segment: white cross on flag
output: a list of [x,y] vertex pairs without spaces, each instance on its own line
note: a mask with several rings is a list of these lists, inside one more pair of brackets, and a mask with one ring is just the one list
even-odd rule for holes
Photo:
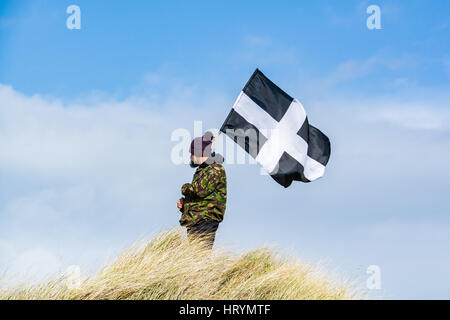
[[293,180],[308,182],[315,180],[324,175],[326,165],[330,156],[331,150],[329,138],[315,127],[309,125],[305,110],[300,102],[287,94],[266,77],[257,68],[256,70],[240,93],[232,109],[220,130],[225,133],[249,153],[259,163],[269,172],[273,179],[285,187],[290,186]]

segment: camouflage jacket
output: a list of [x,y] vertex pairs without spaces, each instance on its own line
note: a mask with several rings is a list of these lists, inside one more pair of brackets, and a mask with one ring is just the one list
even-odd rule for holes
[[222,166],[223,158],[219,155],[215,155],[215,162],[207,161],[198,167],[193,177],[192,183],[187,183],[182,186],[181,191],[185,198],[181,216],[180,223],[183,226],[193,225],[202,220],[210,219],[221,222],[225,213],[227,192],[226,189],[226,176],[224,167]]

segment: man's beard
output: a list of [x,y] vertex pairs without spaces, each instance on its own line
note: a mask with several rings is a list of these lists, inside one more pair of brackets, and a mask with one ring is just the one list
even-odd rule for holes
[[191,168],[195,168],[199,166],[200,165],[191,160],[190,162],[190,166]]
[[199,158],[195,156],[192,157],[195,158],[190,160],[190,164],[191,168],[195,168],[201,165],[201,161],[200,158]]

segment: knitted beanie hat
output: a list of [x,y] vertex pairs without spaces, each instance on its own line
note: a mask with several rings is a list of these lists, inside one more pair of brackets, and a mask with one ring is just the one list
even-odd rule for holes
[[212,142],[214,138],[213,134],[212,133],[208,131],[201,137],[197,137],[193,140],[192,141],[190,147],[190,153],[193,155],[200,157],[209,157],[211,154]]

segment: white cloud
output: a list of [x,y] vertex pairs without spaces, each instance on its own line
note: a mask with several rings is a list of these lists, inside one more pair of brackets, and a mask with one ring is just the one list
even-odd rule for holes
[[423,106],[406,106],[402,105],[402,106],[395,108],[382,107],[377,110],[368,110],[364,116],[364,120],[371,122],[375,121],[384,122],[396,126],[403,127],[408,129],[425,130],[441,130],[448,129],[450,122],[450,114],[446,109],[436,110],[437,109]]
[[54,253],[44,248],[39,247],[35,247],[26,250],[18,255],[13,261],[10,268],[13,276],[12,281],[20,281],[24,279],[28,279],[33,282],[42,280],[46,277],[53,275],[57,271],[61,270],[62,266],[61,259],[57,257]]
[[[149,83],[165,86],[167,100],[161,95],[136,95],[120,101],[106,97],[91,100],[66,103],[50,97],[24,96],[10,87],[0,85],[0,174],[8,179],[0,179],[0,269],[12,270],[31,261],[36,265],[38,273],[55,272],[70,265],[80,265],[83,270],[102,264],[104,259],[140,237],[177,224],[178,216],[175,206],[181,184],[191,179],[192,171],[184,166],[174,166],[170,160],[170,151],[177,142],[170,141],[171,132],[178,127],[192,130],[193,120],[204,120],[204,129],[219,126],[226,116],[235,97],[206,96],[194,86],[171,91],[160,77],[152,76]],[[450,172],[442,163],[450,162],[450,143],[447,131],[448,114],[443,111],[447,99],[421,99],[412,104],[407,100],[369,99],[355,101],[323,98],[305,105],[312,124],[323,130],[332,140],[332,157],[324,179],[307,185],[298,183],[285,190],[274,183],[269,177],[259,175],[258,166],[227,166],[229,194],[227,214],[218,236],[219,241],[234,244],[239,243],[239,248],[276,241],[294,245],[309,253],[306,258],[322,258],[329,255],[353,265],[361,263],[360,256],[347,251],[334,251],[334,247],[352,247],[360,234],[351,230],[376,230],[394,215],[399,220],[413,221],[420,208],[434,208],[434,203],[440,203],[440,211],[432,209],[426,215],[431,221],[447,210],[444,193],[440,191]],[[370,260],[372,254],[381,259],[389,249],[389,243],[366,239],[364,243],[369,253],[364,257]],[[427,253],[422,250],[409,258],[420,260]],[[428,245],[443,246],[430,238]],[[333,238],[334,246],[323,244]],[[209,106],[200,110],[199,105]],[[420,185],[428,185],[427,191]]]
[[[3,150],[0,157],[2,168],[8,168],[14,170],[22,170],[51,175],[58,175],[65,172],[76,174],[87,171],[91,174],[101,166],[129,165],[149,161],[152,157],[152,149],[148,147],[148,142],[155,131],[162,130],[163,122],[157,113],[146,112],[138,107],[132,106],[130,102],[118,102],[110,104],[99,104],[94,107],[74,105],[65,106],[57,101],[48,101],[38,96],[24,97],[9,87],[1,86],[0,95],[3,106],[0,110],[2,121],[2,130],[0,134],[0,150]],[[164,141],[156,140],[154,148],[160,147]]]

